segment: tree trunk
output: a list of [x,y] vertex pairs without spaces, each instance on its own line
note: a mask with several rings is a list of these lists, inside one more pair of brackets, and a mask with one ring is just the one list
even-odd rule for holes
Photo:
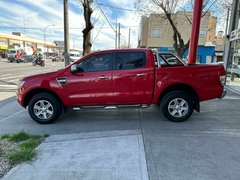
[[84,30],[82,31],[83,35],[83,56],[90,53],[91,51],[92,44],[91,41],[91,29],[93,29],[93,24],[91,22],[91,15],[93,12],[92,7],[91,9],[91,5],[93,1],[94,0],[84,0],[83,4],[84,12],[85,26],[86,26]]

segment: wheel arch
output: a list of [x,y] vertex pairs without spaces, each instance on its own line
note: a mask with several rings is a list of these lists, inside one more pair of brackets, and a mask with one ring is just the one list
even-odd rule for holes
[[27,94],[24,99],[24,107],[27,107],[29,103],[33,96],[35,96],[37,94],[45,92],[49,93],[56,97],[61,103],[61,106],[64,107],[64,105],[61,99],[55,92],[48,89],[42,88],[37,88],[39,89],[34,89],[27,93]]
[[175,85],[171,85],[164,89],[162,93],[159,95],[158,102],[160,104],[164,96],[168,93],[174,91],[180,91],[184,92],[192,97],[194,104],[194,109],[198,112],[200,111],[199,98],[197,93],[195,89],[189,85],[185,84],[173,84]]

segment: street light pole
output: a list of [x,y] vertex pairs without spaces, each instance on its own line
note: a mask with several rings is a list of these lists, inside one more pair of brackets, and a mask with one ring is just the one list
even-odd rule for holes
[[73,51],[74,49],[74,40],[78,37],[83,37],[81,36],[77,36],[73,38]]
[[46,51],[46,29],[50,26],[56,26],[54,24],[52,25],[47,25],[44,30],[44,47],[43,58],[45,58],[44,52]]
[[118,29],[117,19],[117,15],[116,8],[113,6],[107,5],[100,3],[99,2],[100,5],[113,8],[115,12],[116,16],[116,28],[115,33],[116,31],[115,44],[115,49],[117,49],[117,42],[118,34],[117,27]]

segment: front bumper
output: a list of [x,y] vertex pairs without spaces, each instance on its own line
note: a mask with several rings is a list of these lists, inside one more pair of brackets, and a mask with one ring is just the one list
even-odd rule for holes
[[23,107],[26,107],[24,106],[23,95],[20,87],[18,90],[17,88],[16,94],[16,98],[19,104]]

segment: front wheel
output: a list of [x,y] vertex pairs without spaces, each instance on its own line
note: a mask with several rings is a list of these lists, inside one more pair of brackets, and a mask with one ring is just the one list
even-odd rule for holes
[[44,61],[41,65],[43,68],[45,65]]
[[33,61],[32,64],[34,66],[36,66],[36,62]]
[[28,106],[28,110],[29,114],[33,120],[41,124],[49,124],[55,122],[60,116],[62,112],[62,108],[61,103],[57,97],[49,93],[44,93],[46,92],[35,95],[32,99],[31,99]]
[[183,92],[179,91],[174,91],[167,94],[163,97],[161,105],[161,109],[165,117],[171,121],[176,122],[182,122],[186,120],[192,115],[193,111],[193,101],[191,97],[187,94]]

